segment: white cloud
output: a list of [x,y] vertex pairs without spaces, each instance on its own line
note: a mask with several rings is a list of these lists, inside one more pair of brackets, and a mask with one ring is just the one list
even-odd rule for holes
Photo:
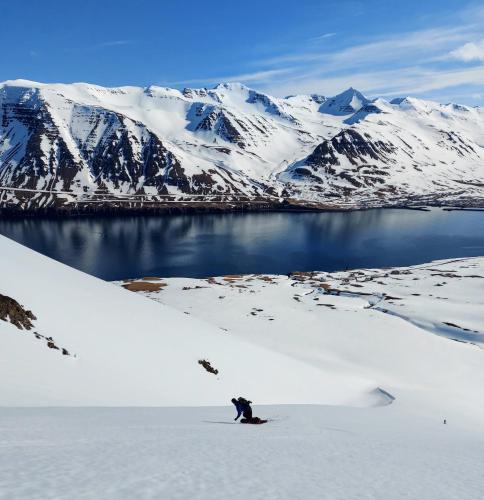
[[268,83],[273,81],[277,77],[291,72],[294,68],[280,68],[282,69],[277,69],[230,75],[191,79],[178,81],[166,82],[165,85],[205,84],[212,84],[224,82],[241,82],[245,83],[252,82],[263,82]]
[[484,39],[477,42],[469,42],[465,44],[450,52],[449,55],[451,58],[466,62],[477,61],[484,61]]
[[[273,65],[282,66],[290,62],[297,69],[284,77],[264,84],[264,90],[280,96],[295,93],[308,93],[317,92],[332,96],[350,86],[356,87],[372,96],[420,95],[464,86],[470,88],[469,95],[481,92],[484,82],[484,66],[468,68],[462,66],[462,59],[452,61],[449,57],[449,53],[464,47],[470,36],[478,38],[482,33],[482,26],[463,24],[459,26],[435,28],[393,35],[354,45],[335,52],[290,54],[271,61]],[[467,55],[476,60],[476,50]]]
[[[484,13],[484,8],[454,12],[452,19],[446,19],[444,24],[418,30],[362,39],[357,43],[331,51],[317,47],[327,47],[323,41],[332,37],[334,33],[325,33],[305,41],[303,45],[291,52],[253,62],[254,72],[203,80],[204,82],[237,81],[254,84],[262,90],[280,96],[297,93],[318,93],[333,95],[351,86],[355,87],[371,96],[421,95],[451,93],[451,88],[457,96],[464,89],[469,97],[473,94],[481,94],[484,87],[484,65],[470,67],[464,63],[471,61],[484,61]],[[337,41],[344,43],[344,39],[340,36]]]
[[126,45],[128,45],[134,43],[130,40],[111,40],[113,41],[108,41],[99,43],[94,46],[95,48],[110,47]]
[[234,82],[239,81],[244,82],[261,81],[265,81],[274,77],[289,73],[294,69],[291,68],[283,68],[279,69],[254,72],[235,75],[228,77],[222,77],[211,81],[218,82],[227,82],[225,81]]
[[108,48],[120,47],[134,44],[135,42],[132,40],[126,40],[120,39],[118,40],[110,40],[90,45],[85,45],[81,47],[65,48],[64,51],[70,53],[77,53],[92,52],[97,51]]
[[325,33],[321,35],[314,37],[310,38],[309,41],[312,42],[317,42],[331,38],[335,36],[337,34],[333,32],[330,33]]
[[354,73],[350,76],[346,75],[334,76],[322,76],[284,82],[277,84],[269,84],[264,88],[269,92],[281,96],[293,93],[308,93],[317,92],[326,95],[333,95],[351,86],[355,87],[372,97],[381,96],[381,97],[394,96],[416,95],[464,86],[475,89],[474,94],[484,80],[484,66],[460,69],[437,69],[431,70],[418,66],[416,67],[407,67],[395,70],[363,71]]
[[434,58],[436,54],[444,54],[457,44],[469,39],[469,26],[459,26],[450,28],[438,28],[399,33],[395,35],[380,37],[364,43],[356,44],[334,52],[326,52],[302,51],[283,55],[260,61],[260,65],[278,65],[286,63],[319,64],[323,63],[326,70],[329,66],[333,69],[348,67],[352,65],[361,66],[368,63],[377,64],[388,62],[394,62],[399,59]]

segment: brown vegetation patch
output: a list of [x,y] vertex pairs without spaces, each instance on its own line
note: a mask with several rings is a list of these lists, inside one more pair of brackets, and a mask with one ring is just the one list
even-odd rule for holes
[[153,292],[160,291],[162,287],[168,286],[166,283],[155,283],[140,281],[133,281],[135,282],[126,283],[122,285],[125,289],[134,292]]

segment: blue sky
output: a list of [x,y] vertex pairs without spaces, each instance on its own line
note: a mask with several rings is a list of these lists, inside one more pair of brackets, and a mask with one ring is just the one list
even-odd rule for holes
[[469,104],[484,104],[484,1],[448,0],[297,0],[223,0],[157,0],[85,0],[81,1],[53,0],[0,1],[2,60],[0,66],[0,80],[22,78],[46,82],[69,82],[84,81],[110,86],[122,85],[211,86],[220,81],[240,81],[251,87],[280,96],[297,93],[317,93],[333,95],[352,85],[370,96],[390,97],[410,95]]

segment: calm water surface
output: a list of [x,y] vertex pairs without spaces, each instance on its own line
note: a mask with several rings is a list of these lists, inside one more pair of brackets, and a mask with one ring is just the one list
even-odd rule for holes
[[0,233],[55,259],[93,275],[109,280],[147,276],[178,276],[199,277],[241,273],[286,273],[296,270],[338,270],[349,268],[409,265],[445,258],[484,255],[484,212],[448,212],[438,209],[428,212],[386,209],[346,213],[277,213],[127,217],[52,219],[0,219]]

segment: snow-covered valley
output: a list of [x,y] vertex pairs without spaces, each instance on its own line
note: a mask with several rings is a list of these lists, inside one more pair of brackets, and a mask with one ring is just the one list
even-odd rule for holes
[[[336,273],[293,273],[289,276],[245,275],[202,279],[147,277],[109,284],[52,260],[0,236],[0,448],[0,499],[46,498],[247,498],[372,498],[479,499],[483,488],[484,406],[484,258],[449,259],[405,268],[354,270]],[[263,426],[236,425],[230,398],[239,395],[251,397],[255,415],[271,419]]]
[[235,83],[220,84],[213,88],[179,90],[157,86],[108,88],[87,84],[44,84],[22,80],[0,83],[0,209],[10,212],[39,211],[94,211],[109,208],[138,210],[205,207],[222,210],[242,206],[246,208],[289,208],[299,207],[351,209],[372,206],[433,205],[482,206],[484,198],[484,111],[478,107],[444,104],[409,97],[387,101],[381,98],[369,99],[352,87],[332,98],[314,94],[277,98]]

